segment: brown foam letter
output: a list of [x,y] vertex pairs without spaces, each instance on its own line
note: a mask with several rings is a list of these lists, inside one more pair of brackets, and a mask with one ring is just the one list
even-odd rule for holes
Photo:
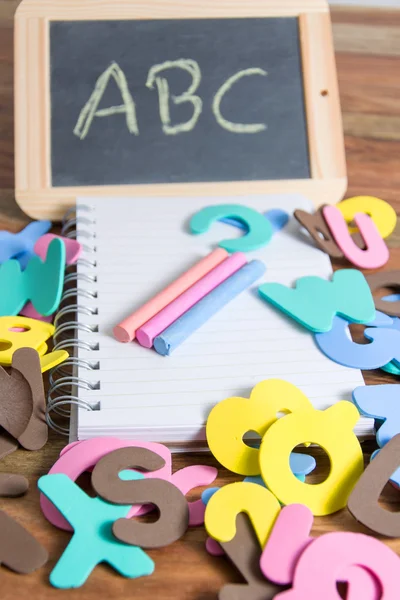
[[348,509],[355,519],[376,533],[382,535],[389,537],[400,537],[400,513],[390,512],[379,505],[378,501],[384,487],[392,475],[400,465],[400,434],[397,434],[381,449],[379,453],[370,463],[354,488],[348,500]]
[[[39,357],[36,350],[29,348],[23,348],[16,351],[13,356],[10,374],[0,366],[0,425],[25,448],[29,450],[38,450],[47,442],[47,425],[45,421],[45,397]],[[4,455],[7,451],[7,439],[2,439],[1,448]]]
[[266,580],[262,574],[259,566],[261,554],[261,549],[253,528],[246,514],[240,513],[236,519],[236,536],[229,542],[221,543],[222,548],[247,582],[246,584],[232,584],[226,585],[219,591],[219,600],[272,600],[283,588]]
[[[375,274],[366,275],[366,279],[370,288],[372,293],[376,292],[379,288],[395,288],[398,293],[400,290],[400,270],[393,270],[393,271],[373,273]],[[380,299],[374,299],[376,309],[391,316],[400,317],[400,301],[391,302]]]
[[297,220],[308,232],[318,247],[323,251],[333,258],[343,258],[343,254],[341,250],[337,245],[331,234],[330,230],[324,219],[322,211],[323,205],[313,214],[307,212],[302,210],[297,210],[294,212],[294,216]]
[[28,532],[20,525],[5,513],[0,510],[0,563],[3,564],[13,571],[20,574],[27,574],[36,570],[45,564],[48,559],[48,554],[45,548]]
[[187,501],[181,491],[170,482],[159,479],[146,479],[131,481],[124,481],[119,478],[119,472],[126,469],[143,469],[149,471],[156,471],[166,463],[159,455],[145,448],[130,447],[116,450],[103,457],[94,468],[92,475],[92,485],[96,492],[106,501],[117,504],[152,504],[156,506],[160,513],[159,519],[153,523],[138,522],[133,519],[118,519],[113,526],[113,533],[122,542],[146,548],[155,548],[169,545],[178,539],[186,532],[189,522],[189,511]]
[[14,353],[12,361],[12,373],[16,371],[20,373],[26,381],[29,387],[31,395],[30,412],[30,418],[24,431],[18,438],[19,443],[25,448],[29,450],[39,450],[46,444],[48,437],[48,427],[45,418],[45,395],[39,355],[37,351],[31,348],[21,348]]
[[29,487],[29,483],[27,479],[21,475],[8,473],[0,473],[0,497],[17,497],[25,494]]
[[0,426],[0,459],[1,459],[17,450],[18,446],[18,442],[7,432]]
[[31,392],[28,383],[20,373],[13,370],[9,374],[4,368],[0,367],[0,425],[13,437],[17,439],[25,430],[28,424],[32,410]]

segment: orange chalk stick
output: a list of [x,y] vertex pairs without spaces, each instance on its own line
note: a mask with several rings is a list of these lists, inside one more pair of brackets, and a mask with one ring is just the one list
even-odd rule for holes
[[115,338],[121,342],[130,342],[135,338],[136,330],[153,317],[203,277],[226,259],[230,254],[222,248],[218,248],[210,254],[202,259],[162,291],[150,300],[140,308],[116,326],[113,331]]

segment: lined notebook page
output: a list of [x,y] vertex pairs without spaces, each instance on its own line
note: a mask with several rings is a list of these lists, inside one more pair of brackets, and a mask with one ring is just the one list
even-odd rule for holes
[[[353,389],[364,384],[360,371],[343,367],[327,359],[318,349],[311,334],[262,300],[257,293],[258,286],[266,281],[291,285],[300,277],[313,274],[329,279],[332,272],[329,258],[310,243],[293,218],[282,231],[275,233],[271,242],[264,249],[248,254],[248,259],[258,258],[266,262],[267,272],[254,286],[237,297],[168,357],[164,357],[136,343],[120,344],[112,335],[113,327],[213,249],[222,239],[242,236],[243,232],[229,224],[215,223],[208,233],[198,236],[188,233],[188,221],[195,212],[208,205],[232,202],[232,198],[78,198],[78,241],[96,247],[96,254],[86,256],[97,263],[96,268],[81,265],[78,269],[79,306],[97,308],[97,315],[80,314],[78,320],[97,331],[79,330],[79,338],[93,349],[78,348],[79,358],[90,362],[97,370],[80,369],[78,377],[91,383],[95,389],[79,389],[79,396],[96,410],[90,411],[79,409],[77,417],[79,440],[105,434],[167,443],[204,440],[204,425],[211,408],[218,402],[229,396],[248,396],[256,383],[269,378],[282,378],[298,386],[311,400],[316,408],[323,409],[341,399],[350,400]],[[291,214],[296,208],[313,211],[311,202],[298,195],[236,197],[233,202],[244,204],[261,212],[280,207]],[[368,419],[361,419],[356,433],[371,434],[373,423]],[[97,276],[97,282],[89,283],[84,275]],[[97,298],[87,298],[87,291],[97,293]]]

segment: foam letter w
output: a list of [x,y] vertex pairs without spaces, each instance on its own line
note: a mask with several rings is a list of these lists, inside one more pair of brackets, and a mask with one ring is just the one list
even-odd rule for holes
[[326,332],[331,329],[335,315],[342,316],[351,322],[364,323],[374,319],[375,315],[374,303],[370,289],[362,273],[352,269],[343,269],[334,274],[331,282],[315,276],[303,277],[296,282],[296,287],[292,289],[278,283],[268,283],[260,286],[259,293],[265,300],[285,313],[313,332]]
[[9,260],[0,267],[0,288],[2,292],[0,299],[0,316],[8,316],[17,315],[28,301],[30,300],[39,314],[47,316],[53,313],[57,308],[60,302],[62,291],[65,266],[65,245],[60,239],[56,238],[49,245],[45,261],[36,256],[30,260],[25,271],[21,271],[20,263],[16,260]]

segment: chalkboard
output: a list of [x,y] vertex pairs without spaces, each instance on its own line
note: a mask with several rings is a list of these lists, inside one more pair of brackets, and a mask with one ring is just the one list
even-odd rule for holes
[[[299,34],[298,17],[274,18],[251,18],[90,21],[54,21],[50,22],[51,182],[52,187],[163,183],[306,179],[311,178]],[[186,101],[182,95],[200,78],[194,97]],[[169,60],[172,64],[156,68]]]

